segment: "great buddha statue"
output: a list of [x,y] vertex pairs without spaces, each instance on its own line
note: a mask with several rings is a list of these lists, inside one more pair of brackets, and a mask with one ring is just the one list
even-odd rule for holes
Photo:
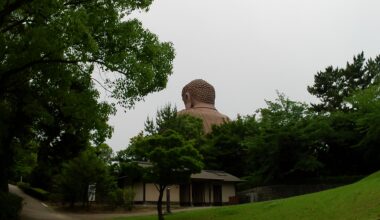
[[207,82],[201,79],[197,79],[192,81],[183,87],[182,92],[182,98],[185,105],[185,109],[178,112],[179,115],[186,114],[202,119],[203,123],[204,132],[208,133],[212,131],[212,125],[219,125],[229,121],[229,118],[225,115],[219,113],[215,107],[215,90],[213,86]]

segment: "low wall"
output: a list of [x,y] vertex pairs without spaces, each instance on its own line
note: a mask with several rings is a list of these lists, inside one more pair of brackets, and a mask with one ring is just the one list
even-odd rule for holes
[[271,200],[282,198],[290,197],[300,195],[317,192],[337,187],[344,185],[345,184],[319,184],[315,185],[278,185],[258,187],[243,191],[237,193],[240,199],[240,202],[255,202]]

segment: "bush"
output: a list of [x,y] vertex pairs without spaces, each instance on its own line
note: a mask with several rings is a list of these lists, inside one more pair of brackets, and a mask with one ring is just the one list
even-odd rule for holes
[[78,157],[64,163],[60,174],[54,177],[53,193],[59,194],[63,200],[62,202],[69,202],[70,206],[74,207],[75,203],[81,202],[83,207],[89,205],[88,198],[88,190],[89,184],[93,184],[96,183],[96,201],[101,202],[108,194],[111,191],[116,187],[116,183],[110,174],[108,166],[104,161],[100,160],[92,149],[88,148],[87,150],[82,152]]
[[109,202],[112,208],[122,207],[128,210],[132,210],[133,206],[133,202],[135,195],[135,193],[132,188],[127,188],[121,189],[119,188],[113,191],[108,194],[109,200]]
[[44,190],[39,188],[30,187],[30,186],[28,183],[24,183],[20,182],[17,184],[20,189],[21,189],[27,194],[33,197],[43,201],[47,200],[49,196],[49,192],[48,192]]
[[112,208],[115,208],[124,206],[124,201],[123,190],[119,188],[113,191],[108,194],[109,202]]
[[13,194],[8,193],[0,192],[0,220],[10,220],[19,219],[19,215],[22,208],[22,198],[19,197]]
[[131,187],[127,187],[129,188],[124,188],[124,194],[125,208],[128,210],[132,210],[133,206],[134,198],[136,193],[134,191]]

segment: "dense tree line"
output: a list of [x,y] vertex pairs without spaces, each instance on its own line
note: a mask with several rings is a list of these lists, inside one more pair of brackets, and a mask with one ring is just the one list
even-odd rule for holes
[[289,182],[302,182],[307,179],[337,176],[365,175],[380,169],[380,77],[380,56],[365,61],[363,52],[355,57],[352,63],[347,63],[346,68],[337,68],[329,67],[324,71],[318,72],[315,78],[314,85],[307,87],[310,93],[320,98],[320,102],[309,105],[301,102],[292,101],[283,94],[278,94],[278,98],[274,101],[267,101],[267,107],[259,109],[255,114],[241,117],[230,123],[214,128],[213,132],[204,138],[202,150],[205,160],[205,167],[211,169],[221,169],[246,179],[249,186]]

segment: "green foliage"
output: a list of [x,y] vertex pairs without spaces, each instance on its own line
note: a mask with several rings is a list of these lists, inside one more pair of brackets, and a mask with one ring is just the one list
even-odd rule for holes
[[177,115],[177,111],[176,106],[172,108],[170,104],[168,104],[161,109],[157,111],[157,115],[155,120],[148,118],[145,124],[145,132],[149,135],[157,134],[162,133],[168,130],[174,130],[180,134],[186,139],[190,140],[191,139],[195,140],[200,138],[203,134],[202,120],[198,118],[193,117],[189,115]]
[[[101,143],[112,134],[112,129],[107,123],[109,116],[115,112],[114,107],[106,103],[99,103],[97,100],[99,94],[94,88],[89,77],[79,73],[71,73],[71,77],[65,77],[54,79],[41,77],[41,82],[35,84],[39,85],[34,91],[36,99],[33,105],[38,107],[38,111],[31,111],[29,118],[37,120],[33,125],[33,132],[31,136],[39,146],[38,151],[38,165],[32,174],[31,184],[50,190],[52,176],[59,172],[62,163],[75,157],[91,143],[96,144]],[[79,81],[75,77],[81,78]]]
[[[188,182],[191,174],[200,172],[203,166],[202,157],[194,146],[195,140],[187,138],[193,135],[199,138],[201,126],[201,121],[194,118],[195,123],[185,124],[189,122],[190,116],[177,116],[175,107],[173,110],[170,106],[166,106],[157,113],[156,123],[148,119],[146,126],[147,135],[141,134],[131,140],[131,144],[128,149],[132,158],[149,162],[149,166],[145,167],[144,177],[146,181],[155,183],[159,192],[159,196],[157,204],[158,218],[163,220],[162,207],[162,199],[165,188],[169,185]],[[193,132],[189,134],[185,132],[193,128],[198,132]]]
[[[380,142],[380,119],[379,84],[377,75],[379,57],[374,60],[370,59],[364,69],[371,73],[364,73],[371,76],[371,83],[367,85],[352,83],[352,88],[342,100],[345,107],[336,105],[334,111],[321,114],[315,107],[311,108],[305,103],[293,101],[280,94],[275,101],[266,101],[267,107],[258,110],[257,115],[242,117],[214,129],[212,133],[207,135],[203,141],[200,150],[205,159],[205,166],[209,169],[221,169],[246,179],[242,187],[251,187],[259,185],[283,183],[299,183],[318,178],[328,178],[332,176],[346,176],[365,175],[380,169],[380,152],[378,147]],[[353,64],[349,64],[345,71],[345,75],[349,73],[356,77],[363,73],[353,74],[355,64],[359,70],[364,58],[360,55]],[[360,82],[355,78],[350,81]],[[369,81],[362,79],[362,83]]]
[[16,195],[8,193],[0,192],[0,220],[15,220],[19,219],[19,215],[22,209],[22,198],[21,198]]
[[134,190],[131,187],[125,188],[124,189],[118,188],[108,194],[109,201],[112,207],[113,208],[122,207],[130,211],[131,209],[132,211],[135,194]]
[[[174,53],[171,43],[159,42],[158,37],[144,28],[137,19],[129,19],[128,15],[135,10],[147,10],[152,1],[131,1],[127,0],[117,1],[76,1],[42,0],[40,1],[5,1],[0,4],[0,152],[0,190],[7,191],[8,173],[13,161],[13,145],[25,146],[27,143],[34,142],[38,145],[38,165],[33,171],[31,180],[34,184],[49,189],[51,177],[59,172],[62,163],[75,157],[90,144],[98,145],[111,135],[112,129],[107,123],[109,115],[114,113],[114,106],[98,101],[98,94],[93,83],[98,83],[107,90],[122,106],[131,107],[149,93],[163,89],[171,72]],[[92,74],[95,68],[103,73],[102,81],[92,78]]]
[[238,116],[237,120],[229,122],[213,128],[212,133],[208,134],[204,139],[204,143],[201,145],[200,152],[204,158],[205,168],[215,170],[222,170],[237,176],[244,176],[249,174],[248,161],[249,159],[248,154],[248,149],[246,145],[242,144],[242,140],[246,137],[254,135],[258,133],[258,123],[256,120],[255,116],[250,116],[242,117]]
[[166,186],[180,182],[187,181],[192,173],[200,172],[202,165],[202,157],[190,142],[184,140],[183,137],[174,131],[167,131],[162,134],[157,134],[143,138],[134,143],[132,147],[136,148],[135,153],[148,159],[152,166],[147,168],[146,177],[151,181]]
[[44,201],[49,199],[50,193],[42,189],[38,188],[32,187],[27,183],[22,182],[18,182],[17,185],[20,189],[21,189],[27,194],[37,199]]
[[355,147],[358,148],[364,152],[363,157],[366,166],[370,168],[369,170],[377,169],[380,165],[379,163],[380,159],[380,151],[379,147],[380,139],[380,89],[379,82],[366,89],[358,92],[348,99],[348,101],[353,107],[357,112],[357,117],[355,117],[356,128],[362,135]]
[[[210,220],[214,219],[223,220],[235,219],[246,220],[256,219],[261,220],[283,219],[286,220],[316,219],[352,220],[357,219],[363,220],[372,219],[378,219],[380,212],[380,205],[378,201],[380,200],[380,173],[378,172],[356,183],[338,188],[311,194],[284,199],[240,205],[221,207],[199,210],[195,210],[184,212],[180,212],[167,216],[167,220],[189,220],[193,219],[202,220]],[[155,219],[155,216],[140,216],[136,217],[117,218],[115,219],[136,220],[150,220]]]
[[64,163],[62,173],[55,177],[55,191],[63,196],[64,201],[69,202],[72,207],[78,201],[82,202],[82,205],[87,204],[88,196],[88,188],[89,184],[96,184],[96,197],[97,201],[105,199],[108,193],[115,188],[115,182],[110,174],[106,163],[97,157],[93,149],[89,148],[71,161]]
[[95,153],[99,159],[103,161],[105,164],[110,165],[111,165],[113,157],[113,152],[112,148],[107,145],[106,143],[102,143],[94,148]]
[[15,180],[13,181],[18,181],[22,178],[23,181],[27,181],[27,183],[30,179],[30,175],[37,164],[37,155],[36,150],[37,148],[36,143],[30,142],[32,143],[27,144],[23,146],[18,145],[14,145],[14,164],[11,170],[10,171],[10,179]]
[[314,95],[320,99],[322,103],[318,104],[313,104],[314,109],[318,112],[323,111],[345,110],[349,110],[350,106],[345,102],[345,98],[353,95],[356,91],[365,89],[380,79],[380,56],[378,56],[374,59],[370,59],[365,63],[364,52],[353,57],[353,63],[347,63],[345,68],[335,68],[331,66],[328,67],[323,71],[317,73],[314,78],[314,85],[307,88],[310,94]]
[[118,186],[124,188],[125,186],[129,186],[135,184],[133,183],[139,182],[143,180],[143,173],[144,169],[141,166],[140,167],[136,161],[117,161],[119,162],[113,164],[111,168],[113,171],[114,175],[118,177]]
[[257,120],[253,121],[254,129],[249,129],[256,132],[249,133],[242,138],[241,144],[246,147],[248,156],[247,160],[247,172],[249,177],[247,179],[253,185],[258,185],[279,182],[289,179],[300,178],[301,176],[310,175],[323,166],[318,159],[319,146],[310,144],[311,140],[304,135],[305,128],[313,117],[306,104],[299,102],[291,101],[282,94],[278,94],[278,98],[273,102],[267,100],[267,107],[259,110],[259,115]]
[[128,15],[135,10],[147,10],[152,1],[73,1],[44,0],[40,1],[20,1],[13,4],[9,2],[3,3],[0,12],[0,44],[1,52],[0,57],[2,61],[0,68],[0,88],[8,90],[18,77],[29,77],[42,67],[48,65],[61,64],[70,65],[83,71],[95,64],[105,71],[119,72],[114,81],[109,80],[108,84],[113,91],[112,95],[122,103],[129,106],[150,92],[160,90],[166,85],[167,77],[171,72],[174,53],[170,43],[160,43],[156,35],[144,29],[139,21],[135,19],[128,19]]

